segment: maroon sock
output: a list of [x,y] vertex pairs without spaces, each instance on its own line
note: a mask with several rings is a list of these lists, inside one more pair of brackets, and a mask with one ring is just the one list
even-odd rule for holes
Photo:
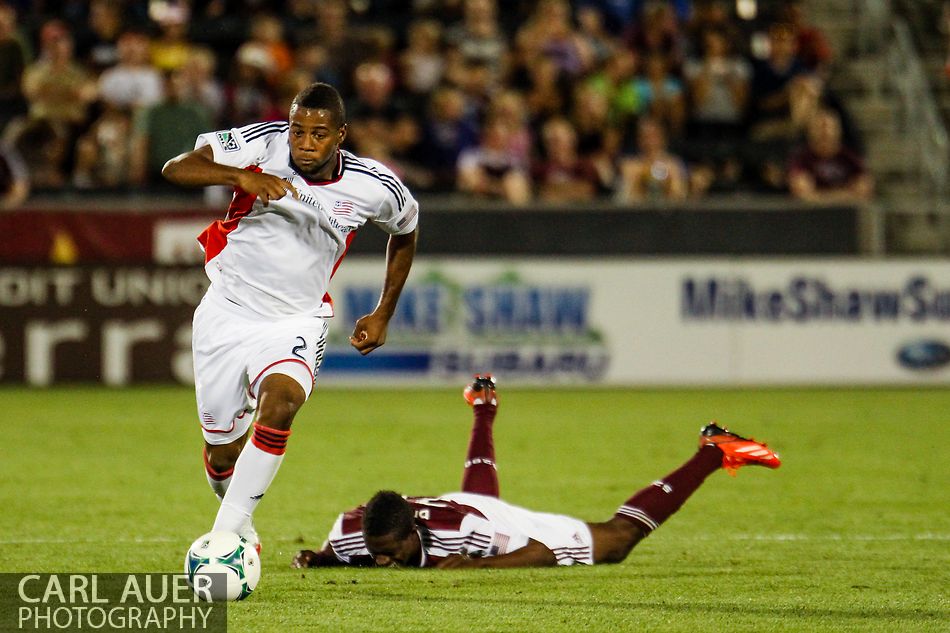
[[631,522],[644,529],[645,533],[650,533],[677,511],[689,497],[703,482],[710,474],[721,468],[723,452],[716,446],[704,446],[682,466],[665,477],[640,490],[620,507],[614,516]]
[[486,404],[479,404],[473,406],[474,421],[466,459],[462,482],[462,491],[498,497],[499,493],[499,486],[495,464],[495,454],[493,444],[493,434],[492,427],[497,409],[496,405]]

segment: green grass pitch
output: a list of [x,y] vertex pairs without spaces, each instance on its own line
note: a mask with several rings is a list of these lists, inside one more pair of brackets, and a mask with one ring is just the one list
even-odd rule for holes
[[[781,470],[745,468],[734,478],[716,472],[688,503],[620,565],[526,570],[291,570],[288,561],[301,545],[320,546],[337,512],[358,504],[382,486],[413,494],[436,494],[457,489],[471,418],[458,390],[395,391],[319,390],[298,417],[283,468],[257,512],[257,526],[264,540],[263,579],[250,600],[229,606],[231,631],[434,631],[540,631],[950,631],[950,392],[946,390],[506,390],[502,386],[496,445],[503,498],[531,508],[602,521],[636,490],[675,468],[693,452],[699,427],[710,418],[769,442],[784,458]],[[0,455],[0,572],[179,571],[187,545],[210,527],[217,504],[205,481],[191,390],[167,387],[114,390],[76,387],[51,390],[2,389],[5,439]]]

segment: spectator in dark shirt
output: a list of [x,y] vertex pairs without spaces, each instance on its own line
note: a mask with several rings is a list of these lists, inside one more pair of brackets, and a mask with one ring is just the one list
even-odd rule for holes
[[89,4],[88,16],[85,26],[78,30],[76,40],[77,57],[87,62],[91,70],[98,74],[119,62],[118,41],[124,27],[123,4],[114,0],[93,0]]
[[680,31],[676,13],[670,4],[661,1],[645,3],[642,9],[642,17],[633,29],[628,30],[625,38],[629,47],[646,55],[661,54],[668,60],[671,69],[678,72],[684,57],[685,41],[684,37]]
[[433,190],[446,191],[453,189],[455,184],[456,164],[462,151],[478,144],[478,128],[475,114],[467,109],[465,97],[461,91],[456,88],[445,86],[436,90],[431,97],[428,114],[424,127],[422,156],[434,177]]
[[575,90],[572,120],[578,138],[576,151],[594,166],[598,173],[599,193],[608,194],[615,180],[616,170],[614,158],[619,152],[622,136],[619,127],[612,122],[609,102],[607,96],[590,84],[582,84]]
[[454,48],[458,49],[464,59],[477,59],[486,65],[497,82],[506,70],[509,43],[499,23],[497,0],[465,0],[463,21],[447,28],[445,35],[446,41]]
[[458,187],[461,191],[491,198],[501,199],[513,204],[520,205],[528,203],[531,198],[531,188],[527,165],[515,158],[509,151],[508,140],[510,125],[500,117],[487,120],[482,132],[482,139],[479,146],[467,149],[461,153],[458,163]]
[[769,53],[767,58],[754,63],[751,88],[752,130],[753,139],[763,141],[795,138],[814,111],[821,93],[821,81],[810,73],[799,58],[795,33],[789,25],[782,23],[772,24],[769,30]]
[[22,119],[9,125],[7,130],[11,143],[22,158],[28,175],[30,188],[34,191],[47,191],[60,190],[68,184],[68,162],[70,135],[65,125],[48,119]]
[[796,198],[813,202],[857,202],[869,200],[873,191],[873,182],[861,158],[854,152],[842,144],[841,123],[836,113],[823,108],[815,114],[808,126],[806,145],[794,152],[789,161],[789,185],[792,193]]
[[704,193],[710,189],[729,190],[734,188],[741,174],[741,165],[737,154],[743,137],[743,127],[749,90],[750,66],[744,59],[732,53],[727,30],[710,27],[703,35],[703,53],[701,58],[691,58],[684,64],[684,72],[690,89],[691,103],[687,137],[689,142],[684,144],[683,154],[692,162],[699,165],[691,171],[694,193]]
[[577,135],[569,121],[563,118],[553,118],[544,124],[542,131],[544,158],[534,169],[534,179],[539,199],[552,202],[578,202],[592,199],[598,190],[598,174],[592,163],[579,155],[577,149]]
[[809,71],[825,75],[833,57],[833,52],[826,36],[820,29],[808,22],[803,0],[791,0],[782,10],[782,20],[790,25],[795,34],[798,51],[798,56],[802,63]]
[[18,38],[16,26],[16,12],[9,4],[0,3],[0,132],[13,117],[27,113],[27,104],[21,89],[21,83],[26,61],[26,56],[23,44]]

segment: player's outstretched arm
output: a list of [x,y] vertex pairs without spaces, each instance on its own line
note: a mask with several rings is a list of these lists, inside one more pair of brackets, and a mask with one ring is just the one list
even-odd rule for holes
[[407,234],[390,236],[387,249],[387,265],[383,288],[378,305],[372,313],[364,316],[357,320],[350,342],[361,354],[366,355],[385,343],[388,324],[394,312],[400,295],[409,273],[415,254],[417,230]]
[[443,569],[478,568],[504,568],[527,567],[539,567],[554,566],[557,562],[556,556],[547,546],[531,538],[526,546],[510,553],[497,556],[474,558],[463,555],[452,555],[439,562],[437,567]]
[[[321,551],[305,550],[301,550],[296,553],[291,563],[291,568],[329,567],[340,566],[360,566],[355,564],[349,564],[339,559],[329,545],[326,545]],[[369,563],[371,566],[372,562],[370,559]]]
[[296,198],[300,197],[292,184],[276,176],[246,169],[242,169],[214,162],[212,148],[206,145],[192,151],[182,154],[167,161],[162,170],[162,175],[172,183],[182,186],[200,186],[223,185],[237,187],[259,198],[266,207],[270,201],[280,199],[289,192]]

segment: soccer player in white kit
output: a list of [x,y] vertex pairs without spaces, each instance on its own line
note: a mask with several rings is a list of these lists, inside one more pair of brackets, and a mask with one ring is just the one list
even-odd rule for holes
[[547,566],[622,562],[635,545],[676,512],[709,475],[723,467],[732,474],[738,468],[752,463],[775,469],[781,465],[778,456],[764,444],[740,436],[711,423],[701,430],[698,452],[677,469],[631,496],[608,521],[589,523],[564,515],[535,512],[500,500],[492,433],[498,398],[494,379],[480,375],[464,392],[465,398],[474,408],[474,422],[464,468],[462,491],[431,497],[404,497],[392,491],[380,491],[365,505],[339,515],[321,551],[302,550],[293,558],[293,567],[337,566],[405,566],[451,568]]
[[397,177],[383,165],[339,149],[347,134],[344,105],[335,87],[318,82],[301,91],[292,102],[288,121],[260,123],[199,135],[194,150],[167,161],[162,174],[173,183],[185,186],[230,185],[236,190],[225,219],[213,222],[198,238],[204,250],[211,285],[194,315],[193,346],[198,414],[204,438],[204,462],[209,483],[222,502],[212,529],[236,532],[259,544],[251,519],[254,509],[272,482],[285,452],[294,416],[312,392],[323,355],[333,303],[326,289],[357,230],[369,220],[389,234],[385,278],[377,308],[357,321],[349,342],[364,355],[384,344],[388,325],[413,262],[419,205]]

